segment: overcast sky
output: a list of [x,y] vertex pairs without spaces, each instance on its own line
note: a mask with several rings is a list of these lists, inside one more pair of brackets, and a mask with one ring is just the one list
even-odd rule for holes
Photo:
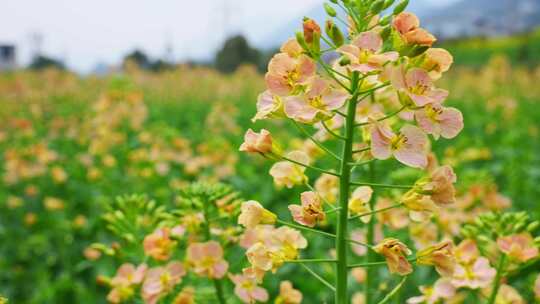
[[19,63],[25,63],[29,60],[33,44],[32,33],[39,33],[43,38],[41,49],[47,54],[64,59],[69,66],[80,71],[91,71],[98,62],[109,64],[117,63],[125,53],[137,47],[156,57],[166,54],[167,45],[172,45],[172,53],[175,60],[190,59],[209,59],[222,42],[228,30],[228,34],[243,32],[250,41],[259,41],[266,35],[279,28],[280,23],[289,22],[292,18],[300,16],[314,6],[320,4],[323,0],[126,0],[4,0],[1,5],[0,20],[0,43],[15,43],[19,48]]

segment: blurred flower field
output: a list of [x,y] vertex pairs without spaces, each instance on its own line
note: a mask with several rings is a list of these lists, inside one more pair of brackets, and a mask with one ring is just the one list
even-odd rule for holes
[[[194,182],[209,184],[223,182],[238,198],[255,199],[285,218],[289,216],[287,206],[298,201],[300,189],[275,188],[269,174],[270,164],[260,158],[238,153],[245,130],[252,126],[257,96],[264,88],[264,78],[248,65],[231,75],[222,75],[210,69],[182,67],[167,72],[148,73],[131,66],[125,74],[105,77],[83,77],[57,70],[36,72],[22,71],[0,75],[0,259],[0,294],[10,299],[10,303],[106,303],[110,280],[120,264],[131,258],[114,254],[122,244],[110,231],[129,231],[118,218],[134,216],[141,233],[132,237],[140,238],[155,230],[153,217],[176,215],[181,222],[190,220],[186,214],[173,212],[182,202]],[[457,174],[457,203],[426,223],[412,223],[401,208],[379,216],[381,234],[390,231],[418,249],[439,240],[441,234],[461,240],[467,238],[466,223],[474,223],[481,212],[506,210],[525,211],[532,222],[540,218],[540,68],[513,66],[503,57],[492,57],[487,65],[477,69],[458,66],[453,68],[438,85],[452,92],[446,103],[463,111],[466,128],[450,144],[443,140],[434,142],[433,149],[440,163],[452,165]],[[286,150],[299,149],[316,158],[320,150],[309,141],[291,140],[291,134],[300,134],[293,124],[282,121],[256,122],[255,128],[272,128],[274,138],[284,145]],[[276,275],[292,281],[293,285],[304,293],[304,303],[323,303],[322,289],[316,284],[303,278],[305,271],[285,265]],[[525,266],[519,277],[510,277],[512,285],[530,303],[534,302],[533,285],[540,271],[537,259]],[[420,292],[414,282],[435,276],[423,269],[414,273],[399,294],[394,303],[403,303]],[[418,177],[414,170],[406,168],[395,170],[383,164],[378,171],[390,181],[399,183]],[[237,248],[225,252],[231,268],[237,274],[246,262],[243,251]],[[246,237],[239,228],[211,231],[220,238],[233,242]],[[388,293],[397,280],[381,272],[377,288],[381,294]],[[119,206],[118,196],[137,201],[140,218]],[[315,256],[330,249],[321,241],[313,241],[305,251]],[[265,284],[273,300],[279,293],[280,279],[272,277]],[[379,196],[377,206],[389,206],[390,190],[387,197]],[[357,272],[354,279],[362,281],[363,273]],[[355,253],[363,255],[362,248],[352,248]],[[236,223],[236,213],[226,220]],[[325,180],[314,183],[324,189]],[[225,286],[232,290],[232,282]]]

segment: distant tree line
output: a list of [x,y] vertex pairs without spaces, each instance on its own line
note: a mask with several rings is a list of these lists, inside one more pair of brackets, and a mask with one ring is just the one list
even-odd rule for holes
[[[212,67],[224,73],[233,73],[236,69],[242,65],[249,64],[257,67],[260,72],[264,71],[270,58],[277,52],[277,50],[267,51],[260,50],[251,46],[243,35],[236,35],[226,40],[215,56],[214,60],[210,62],[203,62],[191,61],[186,63],[192,66],[199,66]],[[174,68],[176,64],[160,59],[153,59],[142,50],[136,49],[124,56],[121,67],[125,68],[129,64],[135,64],[140,68],[149,71],[158,72]],[[66,69],[65,64],[60,60],[43,55],[40,55],[35,57],[27,68],[38,70],[53,67],[60,69]]]

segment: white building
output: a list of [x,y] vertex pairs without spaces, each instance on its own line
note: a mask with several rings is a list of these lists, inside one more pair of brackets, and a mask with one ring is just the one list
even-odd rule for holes
[[13,70],[15,69],[17,64],[16,61],[16,47],[13,45],[4,44],[0,44],[0,71]]

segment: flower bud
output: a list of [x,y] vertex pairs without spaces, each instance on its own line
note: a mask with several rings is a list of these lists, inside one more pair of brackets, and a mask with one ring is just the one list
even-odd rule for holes
[[382,31],[380,35],[383,40],[387,40],[391,33],[391,27],[385,27]]
[[478,240],[479,241],[487,243],[493,242],[492,241],[488,236],[481,234],[476,237]]
[[334,8],[327,3],[324,3],[324,8],[327,14],[332,17],[336,17],[337,15],[337,14]]
[[320,27],[314,20],[309,18],[305,18],[303,24],[304,37],[306,44],[310,47],[311,51],[317,54],[320,52],[320,45],[321,29]]
[[338,4],[338,1],[336,0],[330,0],[331,3]]
[[340,66],[345,66],[351,63],[350,58],[349,58],[345,56],[344,56],[340,58],[339,63]]
[[385,1],[386,0],[375,0],[370,7],[370,11],[372,14],[376,14],[380,13],[383,9]]
[[390,15],[386,15],[388,16],[385,16],[379,21],[379,25],[384,26],[385,26],[389,24],[390,24],[392,16]]
[[329,20],[327,20],[325,26],[325,30],[326,34],[330,37],[331,41],[335,44],[336,47],[341,47],[344,43],[344,36],[340,29],[335,25],[333,21]]
[[431,47],[427,46],[416,45],[410,52],[408,55],[412,58],[419,56],[425,53],[425,52]]
[[527,231],[532,233],[533,232],[540,226],[540,221],[536,221],[531,223],[527,226]]
[[388,8],[394,4],[395,0],[387,0],[384,2],[383,9],[384,10]]
[[309,49],[305,40],[304,36],[302,32],[297,32],[296,35],[296,39],[297,41],[303,49],[309,53]]
[[394,15],[398,15],[399,14],[405,10],[409,3],[409,0],[404,0],[398,4],[394,9],[393,13]]

